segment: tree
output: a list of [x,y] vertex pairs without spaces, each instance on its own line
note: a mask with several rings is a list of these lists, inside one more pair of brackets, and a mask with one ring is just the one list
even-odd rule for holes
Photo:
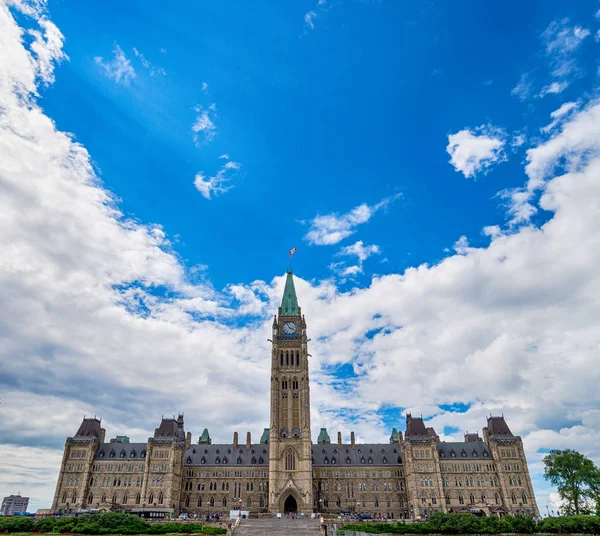
[[600,471],[592,461],[579,452],[569,449],[564,450],[552,450],[543,460],[545,466],[544,477],[556,487],[561,498],[566,504],[566,510],[577,515],[589,509],[589,500],[597,502],[600,480]]

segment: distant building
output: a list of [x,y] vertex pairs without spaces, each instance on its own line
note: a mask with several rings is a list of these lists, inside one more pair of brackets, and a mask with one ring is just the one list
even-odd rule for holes
[[29,497],[23,497],[20,495],[12,495],[4,497],[0,511],[0,515],[5,516],[9,516],[14,515],[15,512],[26,512],[28,507]]
[[481,434],[468,432],[460,442],[441,441],[437,433],[420,418],[407,414],[405,434],[394,428],[387,444],[358,444],[352,431],[349,443],[343,443],[341,432],[333,442],[326,429],[321,427],[316,444],[311,438],[307,324],[297,300],[292,273],[288,272],[281,306],[272,324],[270,428],[265,428],[258,443],[252,443],[250,431],[242,442],[235,431],[232,443],[214,445],[208,430],[204,430],[196,443],[192,443],[191,432],[185,432],[183,415],[170,419],[163,418],[153,436],[143,443],[130,443],[128,436],[119,436],[107,442],[99,419],[84,419],[75,436],[67,439],[52,507],[56,513],[95,509],[121,510],[152,516],[186,513],[195,514],[227,513],[232,508],[258,512],[351,512],[387,515],[399,519],[424,519],[436,512],[471,512],[481,515],[525,514],[539,516],[521,437],[513,435],[503,416],[489,416]]

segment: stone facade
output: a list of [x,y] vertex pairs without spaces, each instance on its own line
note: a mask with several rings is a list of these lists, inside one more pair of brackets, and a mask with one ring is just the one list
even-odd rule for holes
[[343,443],[341,432],[333,443],[326,429],[322,429],[315,444],[311,439],[307,325],[298,305],[291,271],[287,276],[283,299],[272,328],[270,428],[265,428],[258,443],[252,443],[249,432],[244,443],[239,443],[237,431],[231,443],[214,445],[206,428],[196,443],[184,429],[183,415],[163,420],[146,443],[130,443],[126,436],[118,436],[107,443],[100,420],[85,418],[75,436],[67,439],[52,507],[55,512],[114,509],[155,516],[185,513],[203,515],[237,509],[258,513],[295,511],[307,514],[314,511],[386,514],[405,519],[424,519],[435,512],[472,512],[488,515],[515,513],[539,516],[521,438],[512,434],[503,416],[490,416],[482,434],[465,434],[464,442],[444,442],[422,419],[407,415],[405,434],[393,430],[388,444],[357,444],[351,431],[349,443]]

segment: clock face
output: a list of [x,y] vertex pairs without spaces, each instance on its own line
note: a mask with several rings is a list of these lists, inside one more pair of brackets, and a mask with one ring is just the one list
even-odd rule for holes
[[283,328],[284,332],[288,334],[292,334],[295,333],[296,329],[296,325],[294,323],[290,322],[289,322],[285,324],[284,324]]

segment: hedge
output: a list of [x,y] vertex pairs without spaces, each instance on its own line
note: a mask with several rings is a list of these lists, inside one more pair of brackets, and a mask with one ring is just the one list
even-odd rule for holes
[[149,524],[135,515],[122,513],[110,513],[110,512],[85,516],[56,518],[46,518],[36,522],[32,518],[22,517],[8,517],[0,518],[0,532],[19,532],[62,533],[87,534],[92,535],[117,534],[129,535],[140,534],[192,533],[197,534],[226,534],[226,529],[212,526],[206,526],[199,523],[178,523],[174,522]]
[[594,516],[577,516],[549,517],[537,522],[528,517],[522,516],[506,516],[499,518],[494,516],[480,517],[468,513],[460,514],[447,514],[439,513],[431,516],[427,522],[406,524],[402,523],[391,524],[367,522],[345,525],[343,531],[354,531],[375,534],[530,534],[534,533],[591,534],[600,534],[600,517]]

